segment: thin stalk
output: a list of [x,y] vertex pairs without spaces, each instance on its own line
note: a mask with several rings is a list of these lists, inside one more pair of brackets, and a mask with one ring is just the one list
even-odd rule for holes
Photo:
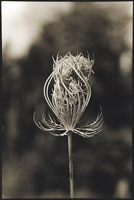
[[70,188],[70,198],[73,198],[74,197],[74,193],[73,178],[73,165],[72,150],[72,132],[69,132],[68,135],[68,151],[69,165],[69,174]]

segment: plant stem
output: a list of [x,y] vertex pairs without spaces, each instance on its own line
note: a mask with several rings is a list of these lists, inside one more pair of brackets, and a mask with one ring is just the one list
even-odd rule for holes
[[72,151],[72,132],[69,132],[68,135],[68,151],[69,165],[69,174],[70,188],[70,198],[73,198],[74,196],[73,180],[73,166]]

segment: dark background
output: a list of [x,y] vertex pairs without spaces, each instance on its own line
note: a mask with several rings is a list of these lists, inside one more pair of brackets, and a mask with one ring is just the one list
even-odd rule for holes
[[67,13],[62,15],[54,21],[49,22],[42,27],[42,31],[38,38],[31,47],[27,55],[18,59],[10,58],[4,48],[3,53],[3,119],[2,150],[3,154],[2,161],[2,192],[3,198],[26,198],[28,197],[61,198],[69,197],[68,160],[67,137],[55,137],[46,132],[43,132],[37,128],[33,121],[33,114],[36,109],[39,116],[43,112],[47,112],[49,108],[46,103],[43,96],[43,86],[46,79],[52,71],[52,55],[56,56],[58,52],[63,56],[69,51],[74,55],[81,51],[87,57],[87,50],[91,56],[93,52],[95,56],[95,62],[93,69],[95,73],[92,77],[92,96],[86,113],[86,117],[90,117],[90,113],[96,116],[100,104],[102,108],[104,117],[104,127],[102,132],[90,139],[85,139],[77,135],[73,135],[74,182],[75,190],[75,197],[87,198],[98,197],[117,197],[122,198],[131,197],[132,191],[131,171],[132,131],[131,107],[132,101],[131,97],[132,93],[132,51],[131,34],[132,20],[125,9],[125,3],[122,7],[123,2],[116,4],[107,3],[100,7],[100,2],[77,2],[72,4],[72,9]]

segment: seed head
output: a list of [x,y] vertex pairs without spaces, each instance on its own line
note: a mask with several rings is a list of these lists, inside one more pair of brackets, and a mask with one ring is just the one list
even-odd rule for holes
[[[49,114],[48,120],[44,114],[42,116],[42,121],[38,123],[35,119],[35,112],[34,115],[34,120],[36,124],[40,129],[44,131],[48,131],[52,134],[56,136],[63,136],[68,134],[68,131],[71,131],[75,133],[84,137],[90,137],[98,133],[102,130],[103,122],[102,110],[98,115],[94,123],[89,124],[88,122],[82,127],[78,128],[77,125],[89,102],[91,97],[90,76],[93,71],[92,68],[94,61],[91,57],[85,58],[82,53],[78,54],[74,56],[69,52],[63,57],[57,55],[56,61],[53,57],[54,62],[53,67],[53,71],[50,75],[46,81],[44,85],[44,96],[49,106],[55,115],[57,119],[53,119]],[[49,95],[50,87],[50,83],[54,82],[53,83],[53,87],[51,91],[51,95]],[[56,133],[56,131],[60,131],[62,133]]]

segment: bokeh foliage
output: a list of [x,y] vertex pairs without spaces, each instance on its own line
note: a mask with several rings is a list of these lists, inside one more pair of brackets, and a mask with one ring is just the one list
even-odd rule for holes
[[[92,98],[85,114],[86,117],[95,116],[99,110],[99,105],[103,107],[104,122],[105,122],[103,131],[96,136],[90,139],[84,139],[73,134],[74,173],[75,186],[76,191],[80,188],[85,188],[93,193],[95,197],[113,197],[117,181],[124,177],[131,181],[131,98],[131,70],[126,73],[120,68],[120,58],[125,51],[130,55],[129,59],[131,60],[131,47],[128,45],[126,37],[127,25],[131,20],[124,10],[120,11],[120,6],[100,7],[98,3],[76,2],[73,7],[70,13],[60,16],[57,20],[48,24],[43,27],[39,40],[34,43],[30,49],[28,55],[20,59],[14,60],[9,59],[5,52],[3,55],[3,127],[4,131],[3,138],[3,194],[7,197],[33,197],[37,195],[42,195],[50,191],[55,191],[60,190],[68,194],[69,183],[68,178],[67,138],[57,137],[42,132],[34,125],[32,117],[36,109],[39,118],[42,113],[49,111],[43,96],[43,84],[51,72],[53,64],[52,59],[52,55],[56,56],[59,51],[64,56],[68,51],[75,55],[78,52],[82,52],[86,56],[88,52],[95,55],[95,64],[93,68],[95,73],[92,77],[91,83],[92,85]],[[131,68],[132,66],[125,66]]]

